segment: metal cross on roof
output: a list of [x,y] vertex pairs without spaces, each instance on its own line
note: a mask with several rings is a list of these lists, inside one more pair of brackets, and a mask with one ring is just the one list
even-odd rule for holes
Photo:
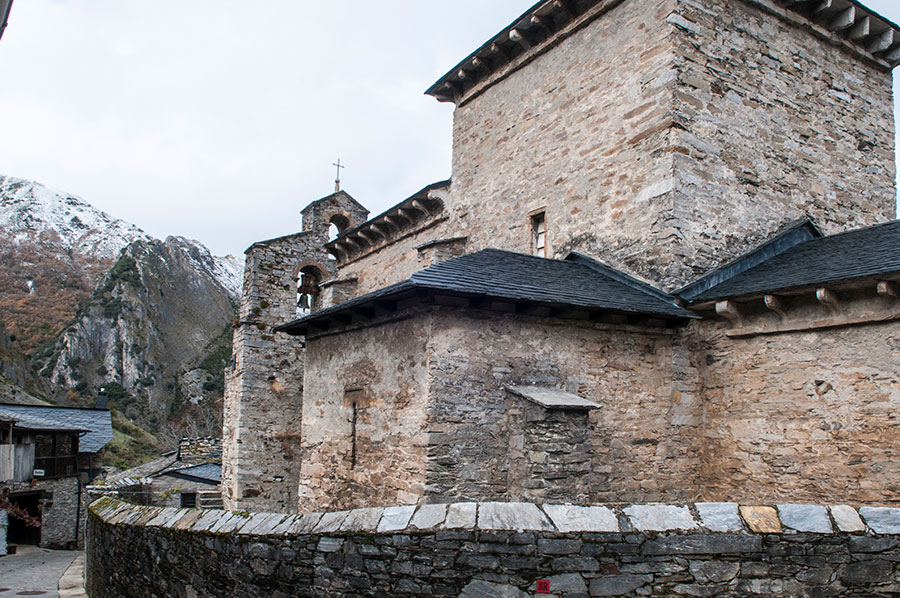
[[337,162],[332,164],[332,165],[336,166],[337,172],[335,182],[335,193],[340,192],[340,170],[346,166],[341,165],[340,157]]

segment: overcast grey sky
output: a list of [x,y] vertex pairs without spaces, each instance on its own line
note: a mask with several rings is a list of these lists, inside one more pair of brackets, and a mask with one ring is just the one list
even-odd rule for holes
[[[206,243],[216,254],[239,254],[254,241],[297,231],[302,206],[332,192],[336,158],[348,166],[342,173],[343,187],[376,214],[432,182],[449,177],[452,106],[422,95],[430,84],[530,6],[536,0],[383,0],[331,0],[323,3],[306,0],[190,0],[154,2],[143,0],[16,0],[0,48],[0,174],[29,178],[82,197],[97,207],[137,225],[154,236],[183,235]],[[868,0],[865,5],[900,23],[900,1]]]

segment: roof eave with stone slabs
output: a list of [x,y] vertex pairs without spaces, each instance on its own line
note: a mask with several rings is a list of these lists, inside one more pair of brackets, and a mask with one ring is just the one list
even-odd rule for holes
[[353,256],[361,255],[370,249],[384,242],[388,242],[404,234],[407,230],[442,214],[444,209],[443,201],[438,198],[431,196],[430,192],[450,186],[450,181],[446,180],[429,185],[382,213],[355,227],[346,231],[334,240],[325,245],[325,249],[340,261],[347,261]]
[[[620,4],[624,0],[541,0],[443,76],[425,92],[442,102],[453,102],[458,105],[545,52],[573,33]],[[900,27],[855,0],[740,0],[776,15],[797,26],[804,26],[819,36],[854,50],[885,68],[892,68],[900,63]]]

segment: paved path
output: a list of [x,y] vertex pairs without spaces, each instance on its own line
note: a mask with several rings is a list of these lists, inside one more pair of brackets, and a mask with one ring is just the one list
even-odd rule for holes
[[76,551],[58,551],[29,546],[19,545],[17,554],[0,557],[0,598],[7,598],[15,596],[36,596],[42,598],[58,598],[58,583],[63,574],[82,552]]

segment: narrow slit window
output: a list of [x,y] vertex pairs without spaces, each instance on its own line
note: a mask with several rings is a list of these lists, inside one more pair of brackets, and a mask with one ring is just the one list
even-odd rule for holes
[[543,212],[531,216],[532,246],[532,254],[536,256],[546,257],[546,222],[545,213]]
[[357,457],[357,423],[358,409],[356,401],[352,402],[351,427],[351,443],[350,466],[351,469],[355,469]]
[[362,397],[362,389],[347,389],[344,394],[344,405],[348,412],[349,424],[349,467],[351,470],[355,469],[358,461],[359,451],[358,424],[360,413],[359,413]]

